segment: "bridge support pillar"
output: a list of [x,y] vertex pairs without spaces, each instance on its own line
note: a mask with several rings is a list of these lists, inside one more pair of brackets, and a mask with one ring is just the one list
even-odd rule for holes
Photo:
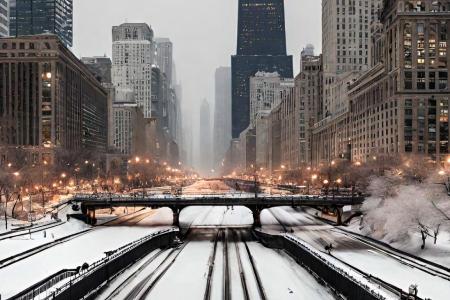
[[337,221],[336,221],[338,226],[344,225],[343,224],[342,219],[343,209],[340,207],[336,207],[336,211]]
[[180,214],[180,210],[176,208],[172,208],[173,214],[173,226],[180,227],[179,218]]
[[261,223],[260,216],[261,210],[259,209],[254,209],[252,210],[253,218],[253,226],[254,228],[261,227]]

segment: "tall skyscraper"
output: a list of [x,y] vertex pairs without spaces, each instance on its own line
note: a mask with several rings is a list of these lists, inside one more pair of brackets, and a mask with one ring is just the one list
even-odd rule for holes
[[172,86],[172,82],[173,58],[173,45],[169,38],[155,38],[156,50],[156,62],[162,72],[165,74],[170,86]]
[[231,67],[220,67],[216,69],[215,76],[215,103],[214,126],[214,164],[219,164],[224,157],[230,145],[231,137]]
[[151,89],[152,65],[154,62],[154,55],[155,49],[153,41],[153,31],[150,26],[144,23],[125,23],[119,26],[114,26],[112,30],[113,45],[112,74],[112,81],[116,90],[125,89],[130,89],[134,91],[134,97],[135,101],[143,110],[145,118],[152,118],[152,94]]
[[57,34],[66,46],[71,47],[73,42],[73,0],[14,0],[9,4],[11,5],[10,16],[10,36],[16,36],[35,35],[37,34],[50,33]]
[[334,116],[338,114],[333,108],[342,105],[334,103],[337,97],[335,83],[344,79],[348,79],[349,72],[358,73],[368,70],[370,66],[371,22],[377,19],[378,12],[382,4],[382,0],[374,0],[358,1],[344,0],[340,1],[332,0],[323,0],[322,5],[322,34],[324,85],[324,112],[325,116]]
[[239,0],[238,25],[238,32],[237,51],[236,55],[232,56],[232,137],[235,138],[239,137],[240,133],[248,127],[250,116],[250,107],[249,78],[255,75],[257,71],[272,72],[278,72],[282,78],[293,78],[292,56],[287,56],[286,51],[286,41],[284,11],[284,0]]
[[205,175],[209,175],[212,167],[212,152],[211,137],[212,139],[211,131],[210,108],[208,101],[204,99],[201,105],[200,112],[200,129],[199,152],[200,150],[199,163],[200,171]]
[[10,1],[8,0],[4,0],[0,1],[0,37],[4,37],[9,36],[9,26],[10,20],[9,16],[10,14],[10,10],[9,5],[10,7]]

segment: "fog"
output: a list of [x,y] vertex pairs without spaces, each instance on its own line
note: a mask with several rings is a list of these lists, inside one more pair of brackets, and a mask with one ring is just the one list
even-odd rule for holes
[[[198,144],[199,126],[198,118],[202,99],[207,98],[214,112],[214,72],[217,67],[230,65],[230,56],[236,52],[237,12],[238,0],[130,0],[126,1],[112,0],[74,0],[74,51],[77,56],[96,56],[105,54],[111,58],[111,27],[126,22],[146,22],[153,28],[156,37],[168,37],[173,42],[177,81],[181,82],[183,90],[183,103],[182,108],[184,129],[192,130],[194,144]],[[300,51],[308,43],[314,44],[317,53],[321,50],[321,0],[285,0],[286,10],[286,25],[288,54],[294,55],[294,71],[298,72]]]

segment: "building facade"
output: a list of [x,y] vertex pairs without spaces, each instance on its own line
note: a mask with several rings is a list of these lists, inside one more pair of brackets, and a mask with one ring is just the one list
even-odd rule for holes
[[299,165],[307,165],[311,163],[312,139],[312,129],[315,123],[321,119],[323,114],[322,97],[323,85],[322,56],[314,56],[314,53],[308,52],[309,53],[302,52],[301,61],[301,72],[295,77],[295,95],[298,105],[296,106],[297,125],[299,129],[298,134],[298,161]]
[[426,155],[437,161],[445,161],[449,153],[449,126],[448,122],[449,106],[449,70],[450,54],[448,49],[450,25],[450,1],[400,1],[385,1],[385,6],[381,16],[381,23],[383,27],[383,33],[378,44],[384,45],[377,60],[382,62],[350,86],[350,95],[352,130],[352,159],[357,160],[366,160],[372,157],[396,154],[409,154]]
[[172,79],[173,63],[173,45],[169,38],[155,38],[156,50],[156,62],[161,71],[165,74],[169,84],[169,86],[172,86],[172,82],[173,78]]
[[282,78],[293,78],[292,57],[286,54],[286,42],[284,8],[284,0],[239,0],[238,23],[238,38],[236,55],[232,56],[231,64],[232,68],[232,138],[238,138],[241,132],[245,130],[250,123],[250,102],[249,79],[259,71],[268,72],[278,72]]
[[52,33],[58,35],[59,37],[67,47],[72,47],[73,41],[73,0],[13,0],[10,4],[10,36],[23,36],[47,33]]
[[0,37],[5,37],[9,36],[10,13],[10,0],[1,0],[0,3]]
[[262,112],[269,112],[276,106],[280,104],[283,97],[283,93],[288,89],[290,89],[293,85],[293,78],[281,78],[277,72],[270,73],[262,72],[257,72],[254,76],[250,77],[250,126],[254,127],[258,114]]
[[106,152],[107,144],[107,93],[85,65],[74,56],[64,45],[57,36],[48,34],[14,38],[6,38],[0,39],[1,46],[0,55],[0,141],[3,146],[10,147],[22,147],[29,150],[35,163],[45,161],[49,162],[53,160],[55,151],[77,151],[81,150],[92,151],[100,154]]
[[339,116],[340,112],[335,110],[336,106],[343,105],[335,102],[340,100],[336,97],[335,90],[339,88],[335,86],[341,84],[343,79],[338,76],[350,72],[363,72],[369,69],[370,65],[371,50],[371,25],[373,21],[377,19],[380,8],[381,10],[382,0],[369,0],[365,1],[343,0],[324,0],[322,3],[322,34],[324,85],[323,105],[324,113],[324,117],[331,116]]
[[152,67],[154,60],[155,46],[153,40],[153,32],[149,25],[142,23],[125,23],[118,26],[114,26],[112,30],[113,44],[112,71],[112,81],[116,89],[130,89],[134,91],[134,98],[139,107],[142,107],[145,118],[152,118],[152,100],[151,102],[152,93],[151,89]]
[[449,126],[448,122],[449,106],[449,68],[450,54],[448,50],[450,22],[450,1],[417,1],[392,0],[384,2],[381,18],[373,31],[371,61],[377,64],[347,85],[348,112],[331,121],[326,119],[317,124],[313,130],[314,136],[312,156],[316,164],[338,158],[346,158],[355,161],[364,161],[392,155],[425,155],[439,162],[447,159],[449,152]]

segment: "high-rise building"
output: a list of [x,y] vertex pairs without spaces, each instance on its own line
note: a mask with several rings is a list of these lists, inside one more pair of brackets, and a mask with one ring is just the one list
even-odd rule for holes
[[225,155],[230,145],[231,137],[231,67],[220,67],[216,69],[215,76],[215,102],[214,125],[214,164],[219,165],[225,157]]
[[156,53],[156,62],[161,71],[165,74],[169,84],[169,86],[172,86],[172,80],[173,80],[172,76],[173,68],[173,45],[169,38],[155,38],[156,48],[157,52]]
[[265,112],[270,112],[275,106],[279,105],[285,92],[293,86],[293,78],[281,78],[277,72],[270,73],[262,72],[258,72],[250,78],[250,125],[254,128],[258,114]]
[[371,25],[373,21],[377,19],[379,10],[382,4],[382,0],[372,0],[360,1],[344,0],[340,1],[332,0],[324,0],[322,3],[322,40],[323,54],[324,90],[324,117],[330,116],[337,117],[340,112],[334,111],[334,107],[341,105],[333,103],[337,100],[335,83],[344,80],[342,74],[350,72],[362,72],[368,70],[370,66]]
[[85,65],[70,52],[55,35],[36,35],[16,38],[1,38],[0,61],[0,144],[10,147],[21,147],[29,151],[35,164],[44,160],[48,162],[53,161],[55,154],[58,150],[66,152],[85,150],[89,153],[102,154],[106,153],[107,143],[107,93]]
[[105,56],[96,56],[92,57],[82,57],[81,60],[97,78],[102,84],[112,84],[111,77],[112,62],[110,58]]
[[298,105],[297,107],[298,111],[296,115],[298,119],[297,126],[299,126],[298,138],[299,138],[298,160],[299,165],[311,163],[311,131],[315,123],[319,121],[322,115],[322,88],[323,84],[322,69],[322,56],[314,56],[314,52],[302,52],[301,63],[301,71],[295,79],[295,95]]
[[112,81],[116,90],[123,89],[130,89],[134,91],[134,100],[143,110],[145,118],[152,118],[152,103],[151,99],[152,95],[151,87],[152,69],[152,65],[154,62],[154,55],[155,49],[153,41],[153,32],[149,25],[142,23],[125,23],[119,26],[114,26],[112,30],[113,49],[112,68]]
[[205,175],[210,175],[210,171],[212,167],[212,146],[211,142],[212,136],[210,114],[210,106],[206,98],[202,102],[200,109],[200,129],[199,152],[200,156],[199,157],[199,163],[200,171]]
[[0,37],[5,37],[9,36],[10,13],[10,0],[1,0],[0,3]]
[[13,0],[10,4],[10,36],[20,36],[33,35],[47,33],[57,34],[66,46],[71,47],[73,42],[73,0]]
[[250,102],[249,79],[259,71],[268,72],[278,72],[282,78],[293,78],[292,56],[287,56],[286,51],[286,42],[284,8],[284,0],[239,0],[238,23],[238,34],[237,51],[236,55],[232,56],[232,138],[238,138],[241,132],[245,130],[250,123]]

